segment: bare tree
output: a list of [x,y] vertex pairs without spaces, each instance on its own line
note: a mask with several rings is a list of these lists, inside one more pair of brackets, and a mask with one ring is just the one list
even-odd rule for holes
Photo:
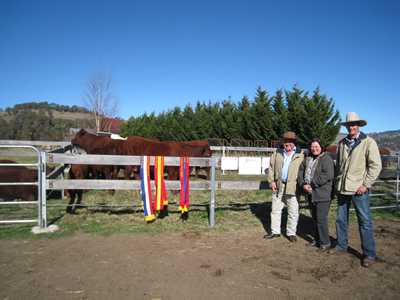
[[85,106],[93,113],[96,129],[97,132],[101,130],[102,119],[105,117],[109,117],[111,118],[116,117],[118,110],[118,102],[117,98],[113,95],[112,90],[112,83],[111,76],[103,73],[99,73],[94,75],[88,80],[86,89],[84,94],[84,98]]

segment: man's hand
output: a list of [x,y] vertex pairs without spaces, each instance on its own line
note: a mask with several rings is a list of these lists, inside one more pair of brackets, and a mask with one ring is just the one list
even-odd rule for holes
[[303,187],[304,191],[308,193],[312,193],[312,189],[311,185],[307,184],[306,183]]
[[362,185],[356,190],[356,194],[359,195],[361,195],[367,192],[368,190],[368,188],[363,185]]
[[277,190],[277,186],[275,181],[271,183],[271,188],[273,193],[274,191],[274,194]]

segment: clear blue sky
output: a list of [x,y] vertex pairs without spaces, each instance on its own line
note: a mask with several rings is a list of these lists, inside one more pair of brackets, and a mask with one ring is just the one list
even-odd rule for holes
[[198,101],[219,101],[229,98],[238,102],[245,94],[253,99],[257,86],[261,86],[273,94],[278,88],[289,89],[295,84],[309,92],[319,86],[323,92],[334,99],[336,107],[343,117],[347,111],[356,111],[370,123],[364,128],[366,132],[400,129],[400,101],[399,97],[400,77],[400,1],[316,1],[250,1],[188,1],[80,1],[0,0],[0,107],[4,108],[19,103],[34,101],[45,101],[68,105],[83,105],[82,97],[87,81],[94,73],[103,72],[111,74],[114,86],[113,90],[120,103],[120,116],[125,119],[147,112],[159,112]]

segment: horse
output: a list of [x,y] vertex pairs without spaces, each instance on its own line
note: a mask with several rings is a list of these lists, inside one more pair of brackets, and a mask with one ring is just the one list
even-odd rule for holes
[[[183,141],[184,142],[172,141],[161,141],[157,139],[147,138],[136,136],[130,136],[125,139],[121,139],[115,140],[105,136],[97,136],[81,129],[71,141],[74,146],[82,148],[89,154],[127,155],[136,156],[140,156],[144,155],[151,156],[173,156],[180,157],[184,156],[191,157],[211,157],[211,151],[207,140]],[[135,178],[139,179],[139,166],[120,166],[116,167],[106,166],[93,166],[89,168],[89,172],[93,173],[96,178],[102,173],[104,178],[110,173],[111,178],[115,178],[121,168],[125,168],[125,179]],[[179,171],[178,167],[171,166],[167,166],[166,171],[170,180],[175,180],[179,179]],[[207,168],[207,179],[209,176],[209,167]],[[196,168],[196,176],[197,174],[199,168]]]
[[[68,192],[70,199],[67,207],[66,210],[67,213],[75,213],[76,208],[81,204],[82,200],[83,192],[82,190],[74,189],[69,189]],[[89,174],[89,166],[87,165],[71,165],[70,169],[69,170],[69,179],[84,179],[88,178]]]
[[[38,178],[38,174],[37,170],[29,169],[25,167],[19,166],[0,166],[0,182],[8,183],[15,182],[36,182]],[[16,199],[21,199],[27,201],[33,201],[37,200],[38,196],[38,190],[36,186],[0,186],[0,198],[4,201],[12,201]],[[0,160],[0,163],[9,164],[16,163],[15,161],[9,160]]]
[[[186,141],[182,142],[178,141],[162,141],[135,136],[129,136],[125,142],[122,147],[123,147],[121,155],[143,155],[154,156],[195,157],[208,157],[212,155],[207,141],[203,140],[193,141]],[[179,167],[167,166],[166,169],[168,175],[168,179],[175,180],[179,179]]]
[[[0,182],[6,183],[21,182],[38,182],[38,170],[16,165],[17,166],[0,166]],[[38,190],[37,186],[24,186],[0,186],[0,198],[4,201],[12,201],[16,199],[21,199],[27,201],[34,201],[38,199]],[[19,164],[15,161],[11,160],[0,160],[0,163],[5,164]],[[45,173],[50,173],[54,168],[47,168]]]
[[[75,136],[71,141],[71,143],[75,149],[78,148],[82,149],[88,154],[96,154],[115,155],[119,154],[117,150],[124,141],[122,140],[117,140],[104,136],[97,136],[88,132],[82,128]],[[107,179],[116,178],[116,175],[121,167],[117,167],[110,165],[91,165],[89,168],[89,173],[93,173],[92,174],[94,178],[103,178]]]
[[[193,141],[168,141],[164,142],[169,146],[169,151],[167,156],[190,157],[211,157],[211,151],[207,140],[195,140]],[[179,167],[169,167],[167,170],[169,180],[175,180],[179,179]],[[206,170],[206,178],[209,179],[209,167],[202,168],[198,167],[190,167],[195,170],[195,176],[198,177],[198,172],[201,168]]]

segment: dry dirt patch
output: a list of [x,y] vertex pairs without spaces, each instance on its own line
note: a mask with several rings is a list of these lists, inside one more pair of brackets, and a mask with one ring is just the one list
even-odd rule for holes
[[[338,256],[321,254],[306,246],[306,241],[301,239],[294,245],[283,238],[269,242],[262,238],[264,233],[260,228],[229,232],[190,232],[152,235],[136,234],[123,234],[108,236],[98,236],[82,234],[56,239],[24,240],[0,240],[0,299],[265,299],[274,297],[285,298],[338,299],[398,299],[400,292],[398,277],[400,273],[400,222],[375,221],[375,233],[379,255],[385,260],[368,269],[361,268],[359,258],[353,254]],[[360,250],[357,226],[352,224],[350,239],[355,254]]]

